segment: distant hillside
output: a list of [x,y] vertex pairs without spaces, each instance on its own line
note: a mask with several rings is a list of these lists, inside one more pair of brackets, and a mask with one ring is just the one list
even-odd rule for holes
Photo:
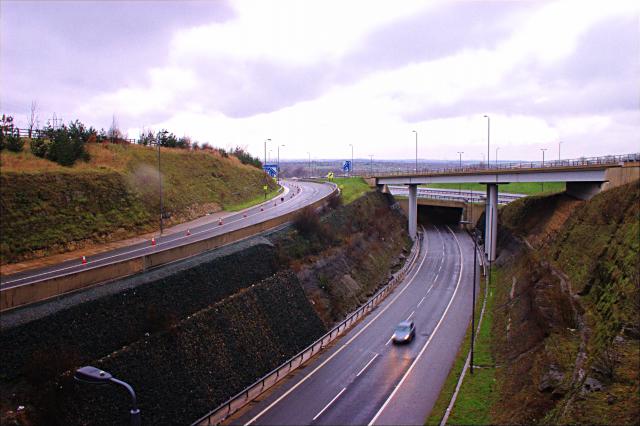
[[[0,259],[2,264],[74,250],[89,244],[115,241],[159,229],[159,189],[157,149],[136,145],[86,144],[91,159],[87,162],[78,161],[73,167],[64,167],[50,161],[33,156],[26,144],[24,152],[16,153],[3,150],[0,157]],[[267,184],[272,191],[276,184],[255,167],[244,165],[233,156],[224,157],[215,151],[191,151],[179,149],[163,148],[161,152],[161,162],[164,211],[171,215],[164,223],[171,225],[260,198],[264,194],[263,185]]]
[[491,410],[491,421],[497,424],[636,424],[640,414],[639,386],[640,382],[640,258],[640,181],[601,193],[588,202],[574,200],[563,194],[526,198],[510,204],[501,211],[501,241],[493,327],[493,350],[497,366],[496,372],[498,400]]

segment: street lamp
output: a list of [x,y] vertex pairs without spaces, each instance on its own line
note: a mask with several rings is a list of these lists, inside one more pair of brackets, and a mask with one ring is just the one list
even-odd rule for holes
[[161,165],[161,160],[160,151],[161,143],[165,136],[167,132],[166,130],[158,132],[156,136],[156,143],[158,150],[157,152],[158,156],[158,176],[159,182],[160,204],[160,236],[163,232],[163,215],[164,217],[163,208],[163,192],[162,188]]
[[412,130],[413,133],[415,133],[415,172],[417,175],[418,169],[418,133],[416,130]]
[[269,138],[264,141],[264,165],[268,164],[267,163],[267,141],[269,141],[270,143],[271,139]]
[[277,177],[279,183],[280,165],[280,147],[284,147],[287,145],[281,144],[283,145],[278,145],[277,154],[278,155],[277,160]]
[[474,356],[475,325],[475,304],[477,264],[477,252],[478,250],[475,229],[472,235],[474,246],[474,251],[473,256],[474,258],[473,275],[472,306],[472,324],[471,331],[470,354],[470,374],[473,374]]
[[137,406],[137,401],[135,392],[129,384],[114,377],[109,373],[92,366],[85,366],[78,369],[74,375],[74,378],[78,381],[93,384],[104,384],[113,383],[124,387],[130,394],[132,401],[132,407],[130,411],[130,424],[133,426],[139,426],[141,423],[141,414],[139,409]]
[[558,161],[562,160],[561,159],[561,144],[564,142],[560,141],[558,143]]
[[[459,155],[459,167],[460,171],[462,170],[462,166],[461,162],[462,154],[465,152],[457,152]],[[461,184],[459,184],[459,193],[461,193]]]
[[309,172],[309,177],[311,177],[311,161],[310,152],[308,152],[309,160],[308,164]]
[[[547,148],[540,148],[540,149],[542,152],[542,168],[544,168],[545,154],[545,150],[546,152]],[[544,191],[544,182],[541,182],[541,187],[543,193]]]
[[349,173],[350,178],[351,177],[353,173],[354,166],[353,159],[353,145],[351,144],[348,145],[351,147],[351,165]]
[[370,157],[370,176],[373,176],[372,165],[372,161],[373,155],[369,155]]
[[489,168],[490,160],[490,151],[489,153],[490,145],[490,118],[488,115],[484,115],[485,118],[487,118],[487,161],[486,159],[487,165],[487,169]]

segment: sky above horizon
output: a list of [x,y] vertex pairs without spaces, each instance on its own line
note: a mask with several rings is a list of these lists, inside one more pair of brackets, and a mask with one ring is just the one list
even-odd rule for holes
[[419,1],[335,0],[143,1],[0,1],[0,110],[13,116],[20,127],[25,126],[31,103],[35,100],[41,126],[52,116],[108,129],[114,116],[129,138],[137,138],[141,128],[166,129],[221,148],[243,146],[262,158],[266,138],[274,156],[279,144],[281,158],[351,158],[351,143],[356,159],[414,159],[416,130],[419,158],[442,160],[464,159],[480,161],[487,152],[487,118],[491,124],[491,161],[508,159],[539,160],[545,147],[547,158],[558,158],[558,142],[562,140],[562,158],[640,152],[640,7],[635,1]]

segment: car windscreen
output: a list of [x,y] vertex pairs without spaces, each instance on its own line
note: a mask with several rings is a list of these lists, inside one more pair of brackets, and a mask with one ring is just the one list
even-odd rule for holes
[[408,333],[410,331],[410,327],[408,326],[399,326],[396,328],[396,332],[399,333]]

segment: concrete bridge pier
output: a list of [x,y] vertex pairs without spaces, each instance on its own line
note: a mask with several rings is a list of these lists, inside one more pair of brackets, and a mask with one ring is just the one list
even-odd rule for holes
[[492,262],[495,261],[496,255],[497,236],[498,214],[498,184],[487,184],[487,194],[485,210],[485,253],[488,260]]
[[410,237],[415,240],[417,233],[417,218],[418,214],[417,203],[417,184],[410,184],[409,186],[408,209],[409,212],[408,217],[409,222],[408,227]]

